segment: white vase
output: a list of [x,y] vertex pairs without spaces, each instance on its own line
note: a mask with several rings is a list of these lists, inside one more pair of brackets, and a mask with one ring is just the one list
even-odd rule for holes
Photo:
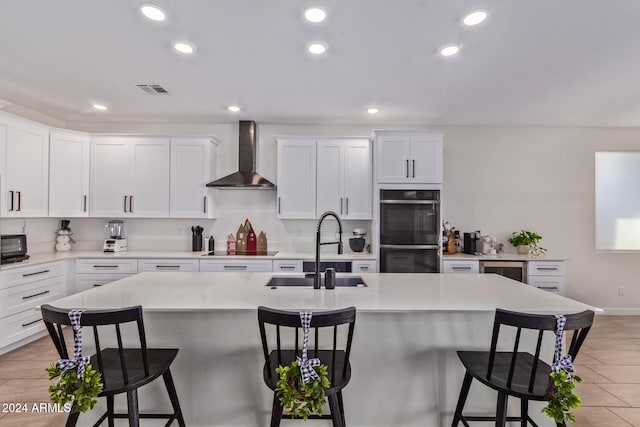
[[518,245],[517,248],[517,253],[519,254],[526,255],[528,254],[530,250],[530,246],[528,245]]

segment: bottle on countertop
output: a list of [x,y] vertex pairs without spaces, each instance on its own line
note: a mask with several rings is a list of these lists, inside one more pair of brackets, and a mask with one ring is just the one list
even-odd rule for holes
[[212,255],[214,253],[215,249],[215,244],[214,237],[212,236],[210,236],[208,240],[208,253],[209,251]]
[[227,241],[227,255],[235,255],[236,253],[236,241],[233,235],[234,234],[229,234]]

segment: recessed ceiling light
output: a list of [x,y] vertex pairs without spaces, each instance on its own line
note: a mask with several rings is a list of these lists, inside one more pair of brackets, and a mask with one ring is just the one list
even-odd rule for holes
[[239,106],[231,105],[232,106],[228,106],[228,110],[232,112],[238,112],[240,111],[240,107]]
[[368,108],[367,111],[370,114],[377,114],[379,111],[379,109],[375,107],[370,107],[372,108]]
[[314,23],[318,23],[324,21],[326,17],[326,12],[322,8],[316,7],[311,7],[306,10],[304,15],[307,20]]
[[193,54],[196,50],[195,46],[189,43],[185,42],[175,42],[173,46],[175,50],[181,53],[186,54]]
[[455,55],[460,51],[460,47],[455,45],[450,45],[444,47],[440,49],[440,54],[443,56],[451,56]]
[[325,53],[327,49],[327,45],[322,43],[312,43],[307,46],[308,51],[313,54],[315,55],[319,55]]
[[483,10],[478,10],[471,12],[466,15],[463,20],[463,23],[468,26],[472,26],[477,25],[483,22],[487,17],[487,12]]
[[105,111],[109,108],[105,106],[100,104],[94,104],[93,107],[94,109],[102,111]]
[[144,3],[140,5],[140,9],[141,13],[149,19],[156,21],[164,21],[166,18],[166,14],[162,9],[155,5],[151,3]]

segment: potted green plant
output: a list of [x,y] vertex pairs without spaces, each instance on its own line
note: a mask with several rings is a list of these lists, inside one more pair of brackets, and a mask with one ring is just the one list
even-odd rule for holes
[[545,248],[538,246],[538,242],[543,238],[535,232],[524,230],[519,231],[521,232],[514,232],[508,240],[512,245],[516,247],[519,254],[526,254],[530,253],[535,256],[544,254],[547,250]]
[[279,366],[276,370],[280,377],[277,383],[276,390],[280,401],[285,409],[288,409],[291,415],[302,418],[306,421],[311,414],[315,414],[322,415],[322,408],[325,403],[325,391],[330,385],[328,377],[328,369],[326,365],[313,366],[313,368],[320,378],[312,379],[304,383],[297,360],[286,366]]
[[74,411],[84,413],[93,408],[97,402],[97,398],[103,389],[102,377],[100,373],[94,369],[90,364],[86,365],[85,369],[79,379],[76,369],[69,369],[64,371],[54,363],[46,369],[49,375],[49,379],[52,380],[59,377],[58,383],[48,386],[51,402],[66,407],[71,403]]

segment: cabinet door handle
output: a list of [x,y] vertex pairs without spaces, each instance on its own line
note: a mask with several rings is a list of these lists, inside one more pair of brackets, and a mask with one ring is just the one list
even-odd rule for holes
[[133,197],[135,196],[131,195],[129,197],[129,212],[134,212],[133,209]]
[[86,212],[87,212],[87,195],[84,195],[83,198],[83,211]]
[[93,265],[93,268],[108,268],[112,269],[117,268],[119,267],[116,265]]
[[50,271],[49,269],[45,270],[44,270],[32,273],[22,274],[23,277],[27,277],[35,275],[42,274],[46,273]]
[[22,299],[25,300],[50,293],[50,290],[48,290],[35,294],[27,296],[23,296]]
[[22,327],[26,327],[39,322],[43,321],[43,319],[38,319],[21,325]]
[[343,199],[341,196],[340,201],[340,214],[344,213],[343,212]]
[[412,162],[412,177],[415,178],[415,159],[413,159]]
[[14,211],[14,191],[9,191],[10,195],[10,207],[9,211]]
[[203,209],[203,211],[206,215],[207,211],[207,203],[208,205],[207,200],[208,200],[207,196],[204,196]]
[[345,214],[349,215],[349,208],[348,199],[349,201],[348,197],[346,198],[345,199],[345,212],[346,210]]
[[156,265],[156,268],[160,268],[175,269],[179,269],[180,267],[180,265]]
[[245,270],[249,267],[246,265],[224,265],[224,269],[227,270]]
[[278,197],[277,204],[278,202],[278,212],[280,215],[281,211],[281,197]]
[[410,177],[409,176],[409,161],[407,158],[406,163],[406,178]]
[[17,211],[21,211],[21,191],[16,191],[18,198],[18,204]]
[[127,210],[127,197],[125,194],[124,199],[124,205],[123,210],[126,214]]

